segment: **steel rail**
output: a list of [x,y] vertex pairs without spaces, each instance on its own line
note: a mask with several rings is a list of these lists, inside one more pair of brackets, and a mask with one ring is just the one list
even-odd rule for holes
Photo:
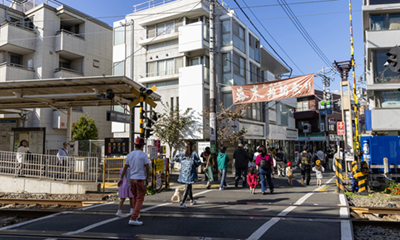
[[96,201],[76,200],[53,200],[43,199],[45,200],[39,199],[8,199],[0,198],[0,204],[16,204],[35,205],[33,204],[42,205],[48,205],[67,206],[71,206],[80,207],[89,206],[95,204],[105,203],[107,201]]

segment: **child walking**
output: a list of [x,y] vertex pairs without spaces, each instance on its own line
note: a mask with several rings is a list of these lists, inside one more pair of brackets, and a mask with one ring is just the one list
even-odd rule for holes
[[288,162],[287,164],[286,171],[285,170],[286,175],[288,178],[288,184],[289,186],[293,186],[293,179],[294,175],[293,174],[293,170],[297,169],[296,168],[295,165],[293,168],[292,166],[292,162]]
[[249,185],[250,189],[250,193],[255,194],[255,189],[258,184],[258,176],[255,172],[255,167],[250,167],[249,170],[249,172],[247,176],[247,182]]
[[[129,178],[130,180],[130,168],[128,168],[123,179],[123,181],[119,189],[118,197],[120,198],[120,201],[116,215],[117,216],[121,218],[124,217],[124,216],[121,211],[126,198],[128,197],[130,202],[130,214],[134,213],[133,212],[132,202],[133,196],[133,192],[132,194]],[[121,168],[120,173],[121,174],[122,174],[123,168]]]
[[322,174],[325,170],[323,166],[321,165],[321,161],[319,160],[316,161],[316,167],[315,165],[312,169],[315,173],[316,171],[317,185],[320,186],[322,185],[322,180],[323,176]]

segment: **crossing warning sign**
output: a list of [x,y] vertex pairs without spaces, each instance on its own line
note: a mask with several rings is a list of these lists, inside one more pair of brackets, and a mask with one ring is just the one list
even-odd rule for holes
[[345,135],[345,129],[344,122],[337,122],[337,134],[340,135]]

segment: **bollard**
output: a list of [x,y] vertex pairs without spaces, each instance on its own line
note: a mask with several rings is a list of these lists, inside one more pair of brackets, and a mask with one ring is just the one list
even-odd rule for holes
[[341,161],[339,159],[335,159],[336,175],[337,179],[336,180],[338,194],[339,193],[344,191],[343,187],[343,183],[342,166]]
[[366,195],[368,194],[367,189],[367,184],[368,170],[368,166],[366,162],[364,161],[354,161],[351,163],[355,162],[357,162],[356,163],[353,169],[354,174],[353,176],[357,179],[358,185],[358,193],[362,195]]
[[389,169],[388,158],[384,157],[386,158],[383,158],[384,168],[385,184],[388,185],[388,177]]
[[170,178],[169,173],[169,158],[166,158],[166,163],[165,167],[166,165],[165,172],[165,188],[168,190],[170,186],[169,185],[169,176]]

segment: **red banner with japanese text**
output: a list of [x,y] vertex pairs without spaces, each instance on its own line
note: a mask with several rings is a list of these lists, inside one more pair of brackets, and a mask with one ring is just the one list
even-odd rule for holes
[[232,86],[233,104],[242,104],[259,102],[263,102],[282,99],[296,97],[310,96],[315,94],[314,87],[314,74],[310,74],[297,77],[281,80],[272,81],[254,84],[242,85],[236,86]]

